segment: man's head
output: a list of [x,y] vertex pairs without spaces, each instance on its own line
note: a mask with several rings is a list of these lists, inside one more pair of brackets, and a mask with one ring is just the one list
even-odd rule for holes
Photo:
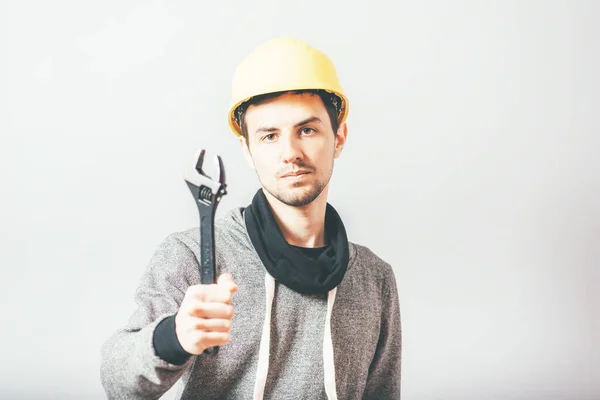
[[240,106],[236,113],[242,132],[240,140],[246,160],[255,171],[264,189],[282,203],[292,206],[303,206],[309,204],[319,196],[327,186],[332,175],[334,160],[341,154],[347,135],[346,122],[338,123],[340,98],[325,91],[319,90],[281,92],[254,97]]
[[307,205],[326,191],[332,172],[334,160],[340,155],[347,136],[346,120],[348,113],[348,99],[339,81],[336,69],[331,59],[324,53],[305,42],[291,38],[275,38],[257,47],[236,68],[232,84],[232,95],[228,115],[228,123],[233,131],[240,139],[246,160],[254,168],[265,191],[283,203],[293,206]]

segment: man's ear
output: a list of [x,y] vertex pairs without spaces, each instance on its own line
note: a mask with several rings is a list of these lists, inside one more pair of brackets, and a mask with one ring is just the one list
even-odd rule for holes
[[348,131],[346,122],[343,123],[338,126],[338,130],[335,136],[335,147],[334,158],[338,158],[340,156],[347,139]]
[[249,148],[248,142],[246,138],[242,135],[240,135],[239,138],[240,145],[245,159],[250,168],[255,169],[251,154]]

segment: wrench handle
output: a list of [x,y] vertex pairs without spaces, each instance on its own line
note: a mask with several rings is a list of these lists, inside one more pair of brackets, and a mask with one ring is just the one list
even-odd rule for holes
[[215,253],[214,238],[214,231],[212,217],[211,215],[202,215],[200,219],[200,231],[201,236],[200,240],[201,260],[201,284],[211,284],[216,283],[216,277],[214,253]]
[[[213,215],[207,215],[203,213],[200,219],[200,232],[201,268],[201,284],[211,284],[216,283],[216,276],[215,259],[214,232]],[[205,349],[203,353],[209,355],[214,355],[218,353],[220,347],[216,346],[214,347]]]

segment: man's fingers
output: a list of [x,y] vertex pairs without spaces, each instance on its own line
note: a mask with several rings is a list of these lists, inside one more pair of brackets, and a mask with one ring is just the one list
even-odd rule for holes
[[209,285],[197,285],[192,292],[194,299],[205,302],[219,302],[223,303],[230,304],[232,300],[232,292],[226,288],[222,286],[214,284]]
[[225,332],[207,332],[199,331],[195,337],[195,343],[201,343],[203,347],[210,348],[208,347],[220,346],[225,344],[229,341],[230,337],[229,333]]
[[232,326],[232,322],[230,319],[202,318],[194,317],[194,327],[196,330],[200,330],[208,332],[229,332]]
[[228,304],[213,302],[196,302],[190,306],[188,310],[189,315],[201,318],[231,319],[233,317],[234,311],[233,307]]

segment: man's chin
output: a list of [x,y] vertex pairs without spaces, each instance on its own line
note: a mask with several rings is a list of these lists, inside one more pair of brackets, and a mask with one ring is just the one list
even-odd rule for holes
[[300,185],[289,188],[285,188],[272,195],[278,200],[284,204],[294,207],[302,207],[307,205],[313,202],[319,195],[321,191],[317,190],[313,187],[306,185]]

